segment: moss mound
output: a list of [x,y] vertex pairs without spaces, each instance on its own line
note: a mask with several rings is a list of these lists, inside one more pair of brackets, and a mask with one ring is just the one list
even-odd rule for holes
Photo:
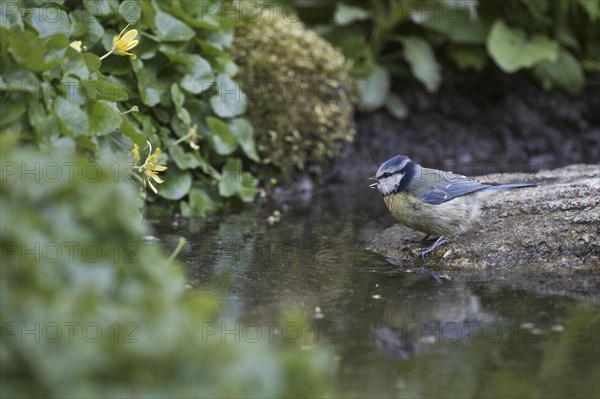
[[282,169],[292,165],[301,169],[310,169],[326,162],[342,152],[346,144],[353,140],[354,133],[352,97],[353,87],[348,65],[342,54],[299,21],[271,13],[263,15],[253,23],[237,30],[232,50],[234,59],[240,68],[237,78],[244,87],[249,105],[247,115],[255,127],[257,147],[265,163],[277,165]]

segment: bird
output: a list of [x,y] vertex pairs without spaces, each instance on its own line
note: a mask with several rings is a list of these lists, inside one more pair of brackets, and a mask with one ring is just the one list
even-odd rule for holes
[[482,201],[487,197],[501,190],[531,187],[537,187],[536,182],[517,182],[502,184],[484,183],[455,173],[422,167],[404,155],[397,155],[382,163],[372,179],[378,180],[369,186],[379,190],[389,211],[398,222],[412,229],[425,233],[425,241],[431,236],[440,236],[432,245],[418,254],[423,257],[448,242],[445,237],[462,233],[468,229],[471,224],[477,217]]

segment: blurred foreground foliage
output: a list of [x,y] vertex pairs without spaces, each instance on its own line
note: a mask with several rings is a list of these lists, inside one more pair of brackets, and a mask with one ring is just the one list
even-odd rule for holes
[[[266,334],[257,342],[245,342],[231,333],[223,340],[221,333],[207,335],[206,323],[220,323],[220,303],[217,292],[186,292],[184,277],[180,267],[169,262],[156,245],[142,242],[142,236],[149,234],[139,212],[140,198],[134,185],[121,183],[127,175],[118,175],[103,163],[91,164],[82,156],[44,154],[32,147],[25,149],[18,145],[15,135],[2,135],[1,140],[3,178],[0,199],[2,266],[0,270],[0,320],[2,327],[0,358],[1,396],[6,397],[281,397],[312,397],[325,395],[331,367],[329,352],[319,346],[303,352],[300,345],[268,340]],[[70,173],[57,174],[57,165],[70,165]],[[235,320],[226,327],[235,331]]]
[[487,0],[483,1],[425,0],[400,1],[396,0],[342,0],[327,2],[315,0],[290,0],[283,3],[293,4],[301,18],[342,51],[353,63],[353,74],[360,78],[361,107],[367,111],[385,106],[394,116],[403,117],[408,113],[400,95],[390,90],[392,79],[417,78],[429,92],[438,91],[442,77],[442,66],[452,62],[459,70],[485,74],[490,64],[494,64],[504,72],[509,74],[526,69],[544,89],[560,89],[572,94],[580,93],[585,84],[585,73],[600,73],[600,0]]
[[[247,170],[247,165],[259,162],[252,125],[243,117],[247,104],[233,78],[238,70],[226,49],[233,41],[235,24],[214,10],[231,1],[0,1],[0,91],[1,95],[0,146],[1,165],[0,224],[2,266],[0,270],[0,321],[2,329],[0,372],[2,397],[303,397],[325,395],[331,360],[328,352],[319,346],[307,352],[285,342],[246,342],[217,334],[205,335],[206,323],[221,323],[220,292],[186,292],[182,269],[167,258],[157,245],[142,241],[149,231],[140,211],[146,201],[166,210],[179,207],[183,215],[202,215],[231,203],[253,200],[258,182]],[[145,184],[134,168],[134,144],[142,162],[150,150],[147,140],[157,152],[145,162],[166,181],[158,186],[158,196],[142,194],[136,183]],[[115,35],[135,28],[140,44],[127,50],[136,57],[111,53]],[[168,165],[164,173],[158,166]]]

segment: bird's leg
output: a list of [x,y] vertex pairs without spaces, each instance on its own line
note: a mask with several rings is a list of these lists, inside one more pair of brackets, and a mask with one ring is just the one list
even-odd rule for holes
[[420,241],[428,241],[430,239],[431,235],[432,234],[428,234]]
[[419,255],[423,258],[428,254],[430,253],[439,247],[447,243],[443,236],[440,236],[431,246],[424,250],[419,253]]

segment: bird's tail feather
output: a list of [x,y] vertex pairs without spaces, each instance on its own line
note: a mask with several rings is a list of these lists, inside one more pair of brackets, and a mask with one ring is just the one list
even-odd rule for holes
[[514,189],[518,188],[535,187],[537,186],[537,183],[533,182],[515,182],[513,183],[509,183],[503,184],[493,185],[487,188],[487,190],[497,190]]

